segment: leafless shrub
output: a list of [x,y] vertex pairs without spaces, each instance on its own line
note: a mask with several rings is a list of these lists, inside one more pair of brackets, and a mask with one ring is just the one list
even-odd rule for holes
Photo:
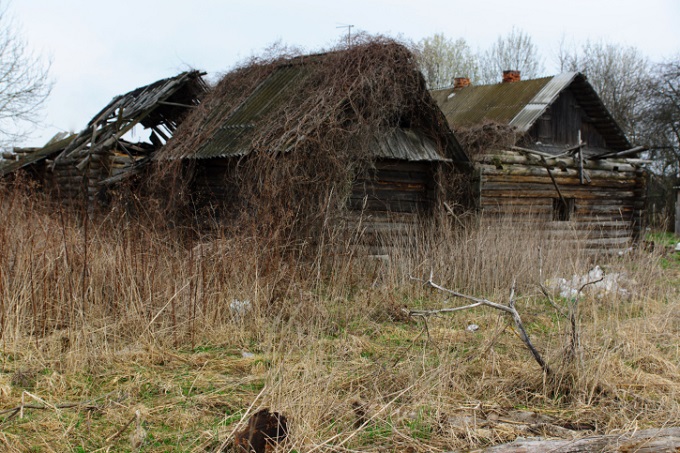
[[478,125],[467,127],[462,127],[456,130],[456,136],[463,148],[467,150],[471,158],[473,158],[488,151],[506,149],[516,144],[522,135],[511,126],[492,121],[486,121]]

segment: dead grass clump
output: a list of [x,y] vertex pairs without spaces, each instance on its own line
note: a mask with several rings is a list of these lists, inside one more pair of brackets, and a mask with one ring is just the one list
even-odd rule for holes
[[[416,451],[470,449],[539,433],[566,438],[673,424],[680,419],[678,265],[653,251],[594,261],[579,249],[552,243],[534,232],[491,219],[463,220],[447,216],[408,239],[410,245],[385,257],[367,259],[350,248],[329,249],[293,241],[283,252],[280,240],[224,230],[205,236],[167,229],[152,222],[123,216],[85,222],[46,208],[25,192],[2,190],[0,196],[0,386],[2,437],[2,447],[11,452],[46,444],[57,451],[133,450],[132,433],[145,431],[143,451],[215,449],[245,424],[249,416],[266,407],[285,415],[289,423],[288,449],[377,451],[386,448]],[[516,304],[529,335],[556,373],[546,379],[514,331],[512,321],[485,307],[427,319],[402,317],[401,308],[436,309],[461,303],[412,280],[432,273],[442,285],[506,304],[511,284],[516,280]],[[540,279],[584,275],[594,263],[626,278],[620,282],[628,293],[585,294],[578,300],[579,353],[567,362],[565,352],[570,340],[570,323],[537,288]],[[554,304],[568,308],[573,301],[554,295]],[[24,402],[24,413],[8,418]],[[35,380],[18,379],[30,371]],[[352,402],[360,402],[361,417]],[[533,413],[521,418],[516,411]]]

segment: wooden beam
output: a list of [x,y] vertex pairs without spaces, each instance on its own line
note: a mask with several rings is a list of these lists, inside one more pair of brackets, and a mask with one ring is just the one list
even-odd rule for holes
[[598,160],[608,158],[618,158],[630,155],[634,155],[647,150],[648,148],[644,146],[637,146],[627,150],[611,152],[601,154],[597,156],[591,157],[591,160]]

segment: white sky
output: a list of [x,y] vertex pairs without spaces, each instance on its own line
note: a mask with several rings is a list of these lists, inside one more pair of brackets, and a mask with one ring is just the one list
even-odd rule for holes
[[310,0],[233,0],[120,0],[114,1],[80,0],[12,0],[8,11],[21,26],[24,37],[33,49],[52,58],[51,72],[55,85],[45,112],[44,128],[33,133],[23,146],[40,146],[58,131],[78,131],[115,96],[177,73],[190,67],[207,71],[212,78],[276,41],[314,51],[331,45],[347,33],[339,25],[352,24],[357,29],[415,41],[438,32],[452,38],[464,37],[473,48],[486,48],[500,35],[506,35],[514,26],[529,34],[544,56],[547,73],[556,73],[554,56],[563,36],[567,43],[579,44],[589,39],[636,46],[654,61],[680,54],[680,0],[351,0],[336,1]]

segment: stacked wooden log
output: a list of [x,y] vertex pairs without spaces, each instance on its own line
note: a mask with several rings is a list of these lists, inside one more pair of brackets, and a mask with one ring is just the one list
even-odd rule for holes
[[[514,221],[538,226],[557,239],[580,240],[587,249],[605,249],[615,253],[625,250],[633,239],[640,234],[642,209],[644,209],[645,181],[643,170],[626,159],[584,160],[582,166],[579,158],[566,156],[551,158],[508,150],[479,156],[477,182],[479,206],[486,216],[512,216]],[[559,212],[562,203],[570,204],[568,212]]]

